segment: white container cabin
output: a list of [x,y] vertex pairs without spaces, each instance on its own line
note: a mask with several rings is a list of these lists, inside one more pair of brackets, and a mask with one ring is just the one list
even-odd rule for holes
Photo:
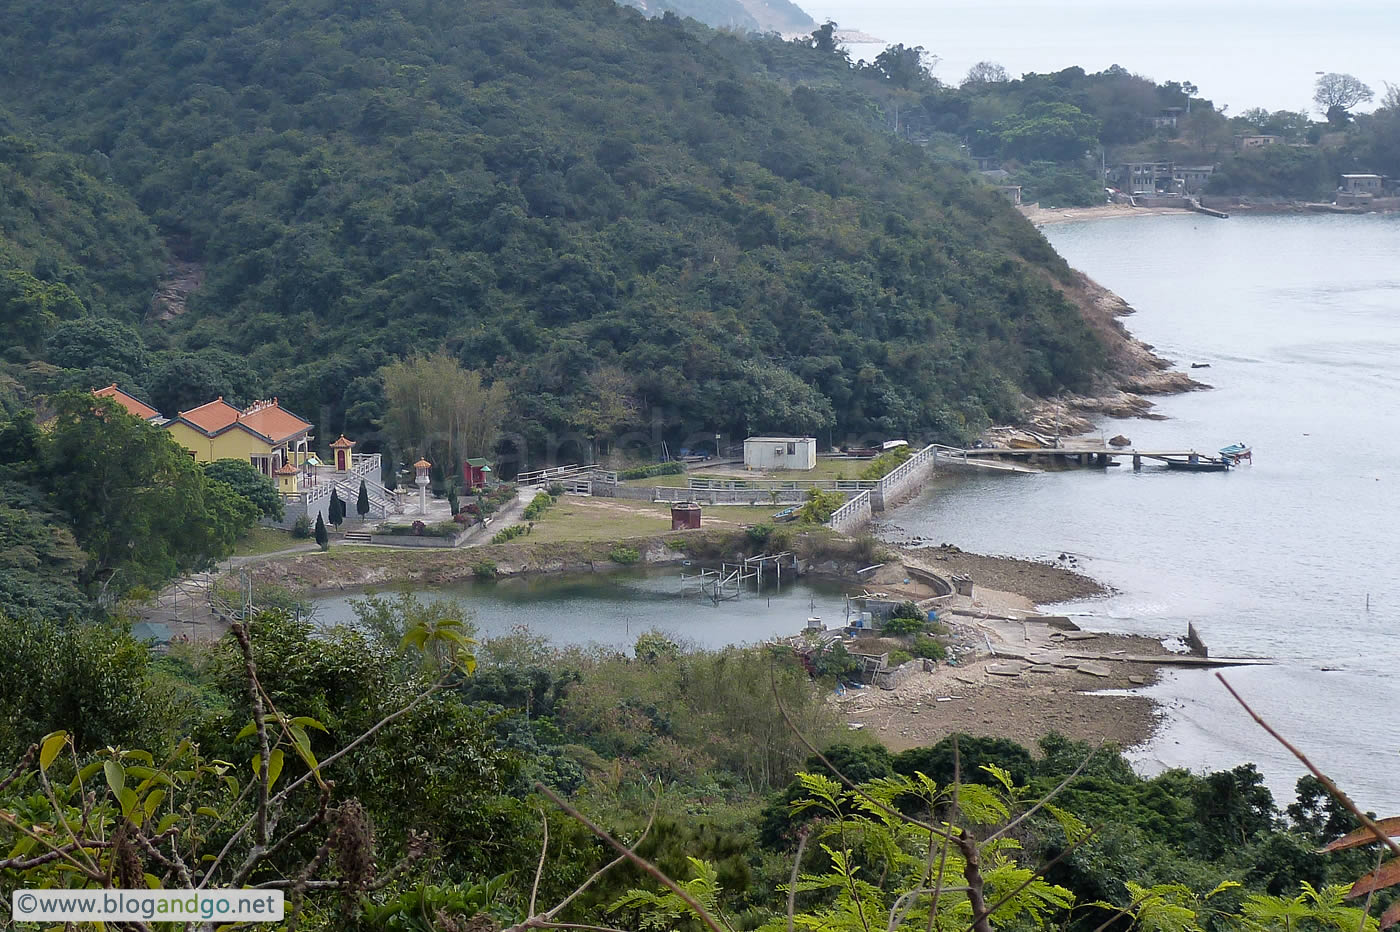
[[775,470],[810,470],[816,466],[816,439],[809,437],[749,437],[744,442],[744,466],[748,469]]

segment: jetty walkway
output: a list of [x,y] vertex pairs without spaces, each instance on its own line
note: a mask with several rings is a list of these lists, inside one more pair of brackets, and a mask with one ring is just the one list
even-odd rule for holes
[[995,446],[970,448],[949,452],[949,456],[955,455],[968,460],[1007,461],[1031,464],[1038,463],[1062,466],[1106,467],[1119,464],[1120,457],[1130,459],[1134,469],[1141,468],[1144,460],[1163,463],[1193,461],[1204,463],[1227,463],[1226,459],[1217,453],[1207,453],[1192,449],[1140,449],[1133,447],[1114,447],[1101,443],[1072,442],[1054,447],[1031,447]]

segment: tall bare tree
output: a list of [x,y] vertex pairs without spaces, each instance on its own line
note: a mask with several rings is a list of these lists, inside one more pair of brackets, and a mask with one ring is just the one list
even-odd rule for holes
[[1342,73],[1328,73],[1318,78],[1315,87],[1314,101],[1320,111],[1332,118],[1333,113],[1347,113],[1358,104],[1371,101],[1374,97],[1372,89],[1353,75]]
[[998,83],[1003,83],[1009,81],[1009,75],[1006,69],[1000,64],[990,61],[980,61],[970,67],[961,83],[961,87]]

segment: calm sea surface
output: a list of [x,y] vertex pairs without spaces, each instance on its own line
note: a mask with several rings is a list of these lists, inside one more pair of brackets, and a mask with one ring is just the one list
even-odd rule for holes
[[1237,113],[1252,107],[1309,111],[1317,71],[1353,72],[1380,94],[1385,80],[1397,81],[1395,62],[1400,55],[1400,4],[1375,0],[1186,0],[1166,6],[1099,0],[802,0],[801,6],[818,22],[829,19],[880,38],[884,43],[850,46],[853,57],[870,60],[890,42],[921,46],[941,59],[933,70],[943,81],[957,84],[973,63],[983,60],[999,61],[1014,77],[1029,71],[1051,72],[1077,65],[1092,73],[1116,64],[1159,81],[1194,81],[1200,95]]
[[[1193,373],[1215,389],[1158,400],[1166,421],[1105,420],[1103,435],[1125,434],[1139,447],[1215,449],[1239,439],[1252,443],[1256,461],[1229,474],[1181,474],[1150,467],[952,480],[886,517],[905,531],[979,551],[1046,558],[1074,552],[1084,570],[1118,590],[1118,596],[1068,605],[1087,628],[1177,636],[1193,621],[1214,655],[1276,657],[1278,665],[1227,670],[1233,686],[1366,806],[1387,815],[1400,812],[1400,524],[1400,216],[1300,216],[1212,218],[1184,215],[1049,225],[1045,234],[1068,260],[1138,308],[1126,326],[1178,364],[1209,363]],[[1173,673],[1149,692],[1170,709],[1157,741],[1136,756],[1140,768],[1219,768],[1255,760],[1285,802],[1302,768],[1253,724],[1206,671]]]

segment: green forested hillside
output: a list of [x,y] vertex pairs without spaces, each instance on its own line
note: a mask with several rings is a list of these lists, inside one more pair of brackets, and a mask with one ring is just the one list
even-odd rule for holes
[[99,165],[136,200],[176,254],[207,265],[207,279],[178,320],[145,328],[146,342],[204,354],[201,363],[160,375],[171,398],[209,392],[267,392],[317,420],[324,436],[343,430],[372,442],[381,366],[396,356],[441,347],[514,390],[515,429],[537,450],[562,436],[560,455],[632,431],[669,438],[764,430],[957,435],[1014,411],[1020,395],[1083,386],[1103,352],[1078,313],[1052,286],[1070,272],[1030,225],[965,171],[882,133],[863,77],[838,52],[716,33],[670,16],[654,21],[605,0],[442,3],[420,0],[343,4],[320,0],[74,2],[59,9],[33,0],[3,0],[0,83],[21,127]]

